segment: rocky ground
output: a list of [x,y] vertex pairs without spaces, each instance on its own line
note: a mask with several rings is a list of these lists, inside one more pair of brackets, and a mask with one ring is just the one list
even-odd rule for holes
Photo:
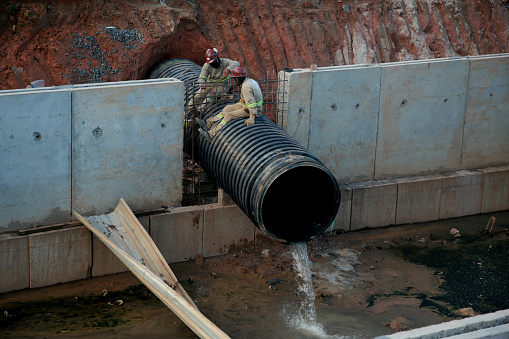
[[273,72],[285,67],[302,68],[315,64],[325,66],[502,53],[509,51],[509,0],[389,0],[326,0],[298,1],[282,0],[232,1],[211,0],[195,1],[131,0],[61,1],[57,0],[41,1],[32,0],[22,1],[0,0],[0,89],[24,88],[32,81],[44,78],[46,86],[139,79],[143,78],[156,66],[164,60],[181,57],[203,65],[205,49],[216,46],[223,55],[240,61],[254,78],[272,77]]
[[[233,338],[367,338],[509,308],[509,264],[506,257],[509,249],[509,212],[496,213],[432,222],[360,231],[343,234],[325,234],[307,243],[319,330],[304,326],[294,319],[302,313],[302,295],[290,246],[275,242],[261,248],[240,250],[220,256],[170,265],[202,313]],[[159,337],[184,338],[195,336],[174,314],[128,272],[37,289],[0,294],[0,337],[74,337],[98,337],[105,338],[136,337],[155,338]],[[496,218],[491,234],[484,233],[491,216]]]

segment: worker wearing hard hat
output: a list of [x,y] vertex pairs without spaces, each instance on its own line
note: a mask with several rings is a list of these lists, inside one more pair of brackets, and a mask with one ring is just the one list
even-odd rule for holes
[[231,71],[231,76],[235,81],[237,85],[241,86],[241,98],[239,102],[235,104],[228,105],[223,109],[221,113],[210,118],[205,121],[196,117],[196,122],[200,125],[199,132],[203,137],[209,141],[217,134],[219,130],[231,120],[239,118],[249,118],[244,122],[248,126],[254,125],[256,117],[260,117],[262,112],[263,96],[259,85],[255,80],[248,78],[246,70],[242,66],[237,66]]
[[206,62],[203,66],[198,81],[200,88],[196,93],[193,99],[189,101],[189,105],[197,104],[202,108],[201,104],[206,100],[211,101],[211,96],[218,95],[227,91],[229,87],[230,74],[234,67],[239,66],[240,62],[225,58],[219,58],[217,48],[207,49],[205,54]]

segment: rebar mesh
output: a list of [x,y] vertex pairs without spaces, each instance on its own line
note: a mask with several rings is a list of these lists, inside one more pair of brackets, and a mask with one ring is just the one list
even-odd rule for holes
[[[230,83],[225,86],[226,90],[218,91],[213,94],[206,96],[201,103],[195,102],[195,97],[200,87],[196,80],[185,81],[185,99],[184,150],[183,189],[182,206],[199,205],[213,203],[217,202],[217,184],[211,179],[201,167],[200,163],[194,162],[197,158],[195,152],[195,135],[196,131],[194,118],[199,117],[208,117],[220,112],[225,105],[237,102],[240,97],[240,86],[234,86]],[[288,106],[286,100],[286,84],[287,80],[285,76],[276,77],[276,72],[271,79],[267,73],[267,78],[263,80],[256,80],[260,86],[263,96],[263,114],[283,128]]]

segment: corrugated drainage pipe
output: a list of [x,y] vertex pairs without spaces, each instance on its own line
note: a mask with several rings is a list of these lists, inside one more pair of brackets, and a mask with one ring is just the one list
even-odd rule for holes
[[216,183],[224,189],[257,227],[271,237],[284,242],[293,242],[306,241],[324,232],[334,221],[338,211],[340,202],[340,194],[337,182],[328,168],[318,159],[265,116],[258,118],[253,126],[247,127],[244,123],[245,119],[235,119],[226,124],[210,143],[201,137],[197,137],[198,156],[205,171],[215,179]]

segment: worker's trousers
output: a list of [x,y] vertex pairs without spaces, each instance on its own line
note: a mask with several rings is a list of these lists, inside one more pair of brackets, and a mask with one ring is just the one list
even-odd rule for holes
[[[227,105],[222,111],[221,113],[214,116],[206,120],[209,131],[209,135],[213,138],[217,134],[220,129],[230,121],[234,119],[245,117],[249,117],[250,114],[244,111],[245,106],[240,103],[235,104]],[[214,124],[219,121],[219,123]]]

